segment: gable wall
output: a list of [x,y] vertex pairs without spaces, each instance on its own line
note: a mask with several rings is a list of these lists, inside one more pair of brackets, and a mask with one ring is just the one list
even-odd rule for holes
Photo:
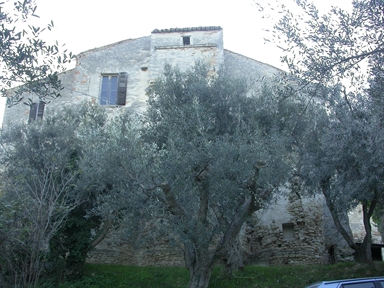
[[[150,52],[150,36],[141,38],[123,41],[105,47],[91,50],[81,53],[77,58],[77,63],[75,68],[60,74],[59,77],[64,88],[61,92],[61,97],[53,100],[47,105],[44,114],[46,115],[54,110],[58,110],[65,105],[75,105],[85,101],[89,101],[96,104],[99,104],[102,74],[124,72],[128,73],[127,99],[125,107],[130,107],[140,111],[145,110],[146,100],[145,89],[149,86],[149,70],[144,71],[140,68],[149,66]],[[12,124],[27,123],[30,108],[22,103],[11,108],[6,108],[4,116],[3,127],[8,127]],[[37,102],[39,98],[35,95],[29,95],[25,94],[24,99],[30,98]]]
[[145,110],[146,100],[145,90],[148,86],[149,78],[149,71],[143,68],[149,66],[150,55],[149,51],[150,47],[150,36],[145,37],[132,40],[128,40],[112,45],[103,49],[90,50],[79,55],[76,69],[77,77],[84,86],[78,86],[79,81],[73,85],[78,91],[89,95],[95,99],[97,104],[99,101],[102,75],[123,72],[128,72],[128,78],[126,106],[140,110]]

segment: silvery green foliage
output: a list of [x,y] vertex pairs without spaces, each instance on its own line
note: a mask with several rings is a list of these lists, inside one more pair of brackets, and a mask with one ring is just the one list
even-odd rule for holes
[[[4,1],[0,3],[0,72],[0,91],[3,97],[7,97],[7,106],[18,104],[24,98],[23,93],[33,93],[38,96],[41,101],[46,102],[59,96],[62,89],[61,83],[58,77],[58,73],[64,71],[65,64],[70,62],[75,57],[57,44],[50,44],[45,41],[43,36],[54,26],[52,21],[45,27],[35,27],[32,22],[39,17],[35,14],[37,8],[35,0],[24,0],[18,1]],[[8,93],[10,88],[13,88],[12,92]]]
[[66,141],[58,135],[62,132],[59,128],[45,129],[38,125],[31,125],[28,129],[19,127],[18,131],[13,130],[2,135],[5,152],[2,156],[2,196],[0,200],[0,205],[2,212],[0,233],[1,237],[1,245],[0,252],[2,277],[1,281],[5,285],[11,285],[15,287],[35,287],[44,268],[43,263],[48,252],[48,243],[69,212],[77,205],[78,201],[71,192],[78,172],[72,171],[71,154],[71,148],[67,147]]
[[[100,189],[100,206],[95,213],[100,213],[107,219],[113,219],[121,229],[127,231],[124,237],[140,235],[140,229],[146,228],[150,222],[155,224],[146,235],[149,239],[159,239],[159,235],[167,238],[183,249],[187,268],[191,271],[190,287],[205,287],[209,281],[211,268],[218,259],[227,255],[243,224],[252,213],[268,205],[274,192],[287,178],[290,172],[292,145],[290,114],[296,103],[284,106],[265,85],[262,95],[252,95],[252,88],[245,80],[228,78],[224,70],[212,71],[206,64],[198,63],[186,73],[167,65],[163,75],[150,87],[147,113],[141,118],[132,116],[129,112],[112,119],[103,130],[103,136],[90,134],[84,145],[89,141],[93,147],[84,155],[83,170],[89,172],[89,181]],[[138,242],[145,241],[143,233]]]
[[[370,249],[371,237],[371,228],[369,222],[377,205],[382,205],[383,201],[382,194],[383,188],[383,166],[384,162],[383,153],[384,138],[382,121],[380,115],[374,112],[371,100],[367,95],[356,95],[348,104],[338,89],[332,90],[332,104],[323,110],[322,116],[313,121],[313,125],[308,130],[308,137],[304,139],[300,148],[301,174],[314,192],[321,191],[326,199],[337,228],[347,241],[350,247],[356,251],[355,256],[358,261],[372,262]],[[362,246],[358,247],[352,238],[340,224],[340,216],[344,215],[359,204],[362,204],[363,221],[366,231],[366,235]]]
[[290,3],[278,3],[258,4],[263,15],[273,14],[271,8],[278,12],[279,18],[268,40],[276,43],[283,50],[282,62],[286,64],[290,72],[303,81],[330,86],[337,85],[341,82],[351,89],[364,89],[364,85],[374,66],[375,58],[382,58],[384,50],[382,44],[384,39],[382,10],[384,6],[383,0],[363,0],[351,1],[351,10],[347,11],[337,7],[337,2],[327,13],[321,13],[311,1],[303,0],[295,0]]
[[[295,0],[297,10],[291,10],[283,5],[279,7],[281,17],[274,28],[273,39],[284,51],[283,62],[288,66],[290,74],[297,80],[296,89],[290,89],[292,98],[299,93],[308,95],[308,106],[315,106],[319,107],[312,120],[308,122],[308,128],[298,147],[301,155],[299,171],[314,191],[322,191],[338,228],[350,246],[356,250],[356,258],[361,261],[372,262],[370,254],[371,232],[369,221],[377,204],[382,203],[383,177],[383,103],[382,99],[383,67],[383,12],[384,2],[380,0],[361,0],[353,1],[351,11],[345,11],[337,7],[332,7],[329,12],[322,14],[311,2],[304,0]],[[340,224],[338,214],[346,212],[361,203],[366,234],[362,248],[358,248],[350,236]]]
[[0,218],[0,285],[4,287],[35,287],[38,282],[47,262],[49,251],[49,242],[65,221],[68,214],[80,204],[86,202],[90,196],[88,191],[79,186],[79,179],[84,172],[80,170],[78,164],[82,149],[79,145],[79,130],[85,125],[91,131],[94,126],[98,127],[105,119],[105,113],[88,105],[84,105],[74,109],[63,109],[57,114],[53,113],[42,121],[37,121],[27,125],[17,125],[2,132],[1,139],[1,151],[0,155],[2,163],[1,175]]
[[353,106],[348,106],[342,98],[337,99],[338,95],[332,95],[335,102],[332,107],[323,111],[323,115],[316,120],[314,125],[308,131],[309,138],[303,143],[302,152],[302,172],[307,178],[309,184],[314,185],[325,179],[330,179],[333,193],[339,200],[339,211],[347,211],[355,207],[355,205],[364,201],[372,201],[375,197],[373,191],[382,190],[383,164],[382,150],[383,138],[381,121],[377,115],[370,113],[371,109],[366,98],[362,96]]

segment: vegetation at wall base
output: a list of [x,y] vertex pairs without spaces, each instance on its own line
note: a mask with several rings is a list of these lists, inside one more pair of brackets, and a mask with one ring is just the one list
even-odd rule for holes
[[[246,288],[250,287],[257,288],[290,288],[294,287],[298,288],[303,287],[311,283],[323,280],[327,280],[375,276],[384,275],[384,262],[375,262],[374,267],[359,263],[350,262],[348,263],[339,263],[334,265],[288,266],[246,266],[244,270],[235,272],[233,276],[229,277],[225,275],[223,267],[217,266],[213,271],[209,287],[212,288],[230,288],[234,287],[238,288],[242,287]],[[111,287],[116,288],[128,287],[143,288],[158,287],[175,288],[184,287],[188,286],[189,274],[188,270],[182,267],[139,267],[119,265],[101,264],[87,264],[85,276],[80,280],[62,283],[60,284],[59,288],[107,288]],[[49,282],[45,282],[39,288],[45,288],[52,287]]]

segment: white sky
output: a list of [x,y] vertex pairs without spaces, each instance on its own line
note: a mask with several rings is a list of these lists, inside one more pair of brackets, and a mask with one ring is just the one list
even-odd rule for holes
[[[66,48],[76,54],[86,50],[120,41],[125,39],[136,38],[150,35],[151,31],[155,29],[176,28],[203,26],[219,26],[223,27],[224,48],[246,56],[272,65],[281,68],[279,57],[280,50],[271,43],[264,44],[265,33],[263,29],[271,29],[273,24],[261,19],[257,9],[252,0],[37,0],[36,14],[40,16],[38,24],[43,27],[53,19],[55,27],[52,31],[46,34],[51,40],[56,40],[61,44],[66,44]],[[313,0],[319,8],[327,9],[333,4],[344,8],[349,6],[352,0]],[[4,102],[0,107],[0,126],[3,116]],[[271,3],[275,0],[259,0],[259,2]],[[288,0],[279,0],[283,2],[293,2]]]

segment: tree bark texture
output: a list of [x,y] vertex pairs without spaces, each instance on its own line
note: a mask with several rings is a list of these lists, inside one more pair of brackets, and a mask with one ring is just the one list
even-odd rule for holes
[[357,262],[373,265],[372,252],[371,253],[372,239],[372,231],[370,221],[373,212],[377,202],[375,199],[371,201],[370,205],[363,203],[363,221],[366,234],[365,235],[362,245],[358,246],[354,241],[353,237],[350,235],[348,233],[342,225],[338,216],[337,210],[334,205],[334,204],[330,198],[329,189],[329,181],[325,180],[326,181],[322,181],[321,186],[322,192],[325,197],[326,203],[329,209],[337,229],[342,235],[347,242],[350,248],[354,249],[354,257]]
[[[259,172],[261,167],[255,164],[255,173],[247,183],[247,187],[249,194],[244,196],[243,200],[238,205],[236,212],[225,224],[226,229],[220,234],[215,235],[212,230],[212,226],[208,220],[208,209],[214,209],[213,205],[209,201],[210,187],[208,174],[200,172],[195,178],[199,187],[199,205],[195,215],[190,215],[182,208],[177,199],[172,192],[171,186],[167,184],[163,184],[159,185],[165,195],[164,199],[167,209],[175,216],[184,219],[195,219],[195,222],[190,222],[187,228],[183,229],[184,247],[184,257],[186,266],[190,273],[189,288],[201,288],[208,287],[213,266],[218,260],[228,258],[235,244],[242,226],[250,215],[261,208],[261,203],[268,198],[273,189],[263,189],[257,186],[258,182]],[[242,264],[242,259],[236,259],[242,255],[237,251],[238,253],[233,253],[231,260],[231,266],[236,267]],[[207,172],[209,168],[205,167],[202,171]]]
[[358,248],[355,253],[355,259],[357,262],[366,263],[373,265],[372,252],[371,253],[372,241],[372,228],[370,223],[370,219],[371,217],[376,204],[376,200],[373,200],[369,206],[366,202],[362,204],[363,216],[363,220],[364,226],[366,233],[362,244]]
[[184,254],[186,266],[190,273],[190,278],[188,286],[190,288],[204,288],[208,287],[211,276],[211,273],[213,265],[212,257],[212,253],[209,253],[209,243],[201,243],[197,245],[201,247],[196,247],[193,243],[189,242],[184,244],[185,249]]

